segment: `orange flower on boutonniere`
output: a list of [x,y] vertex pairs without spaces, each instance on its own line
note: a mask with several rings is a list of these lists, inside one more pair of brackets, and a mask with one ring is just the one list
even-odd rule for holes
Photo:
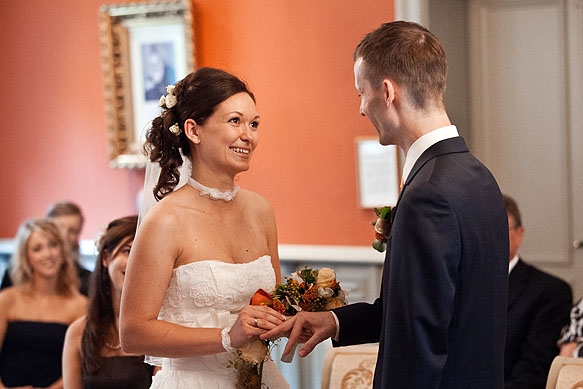
[[376,250],[380,252],[384,252],[387,247],[387,240],[390,235],[395,212],[396,208],[389,206],[385,206],[380,209],[374,208],[375,213],[377,217],[377,220],[371,223],[374,227],[375,234],[375,238],[371,246]]

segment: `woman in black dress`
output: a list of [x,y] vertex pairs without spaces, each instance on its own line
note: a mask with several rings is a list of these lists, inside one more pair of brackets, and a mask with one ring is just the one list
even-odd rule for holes
[[67,332],[63,355],[63,378],[66,389],[130,388],[134,389],[149,388],[153,373],[153,367],[144,363],[144,356],[124,353],[121,348],[119,338],[119,310],[127,260],[133,241],[137,224],[137,216],[128,216],[111,222],[99,240],[97,258],[89,289],[89,306],[87,315],[74,322]]
[[0,291],[0,388],[14,387],[45,388],[58,389],[63,387],[61,376],[61,367],[63,344],[67,327],[78,318],[85,314],[87,307],[87,300],[78,290],[78,281],[72,257],[56,225],[51,221],[44,219],[23,221],[18,231],[15,241],[15,248],[9,270],[14,285]]

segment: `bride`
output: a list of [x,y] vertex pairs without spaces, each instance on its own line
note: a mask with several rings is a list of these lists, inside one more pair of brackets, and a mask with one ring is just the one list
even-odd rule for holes
[[[121,305],[120,322],[121,342],[125,352],[153,356],[150,361],[163,367],[154,378],[151,388],[235,388],[237,379],[233,364],[237,349],[243,348],[262,334],[283,322],[286,317],[267,307],[249,305],[250,298],[258,288],[271,292],[281,278],[274,213],[270,204],[258,194],[239,188],[235,183],[236,175],[247,170],[258,142],[260,117],[257,112],[253,94],[241,80],[221,70],[210,68],[201,68],[180,81],[176,86],[169,86],[165,95],[160,100],[162,115],[154,119],[147,136],[146,148],[153,166],[159,165],[159,178],[154,181],[153,194],[158,201],[142,219],[129,257]],[[272,361],[266,360],[263,372],[265,386],[274,389],[288,386]],[[185,166],[190,173],[179,175]]]

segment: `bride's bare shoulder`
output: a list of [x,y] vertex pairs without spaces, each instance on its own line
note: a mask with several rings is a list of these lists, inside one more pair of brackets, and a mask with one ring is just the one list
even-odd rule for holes
[[244,189],[240,189],[237,195],[241,197],[244,202],[251,204],[256,204],[260,208],[271,208],[270,202],[264,197],[258,193]]
[[147,213],[144,217],[139,228],[150,226],[155,226],[158,228],[167,228],[171,227],[177,223],[179,223],[179,213],[177,209],[180,207],[180,202],[178,198],[172,194],[170,194],[155,204]]
[[245,203],[244,207],[249,210],[250,210],[256,215],[262,217],[269,217],[271,218],[274,212],[273,208],[270,202],[264,197],[258,193],[246,190],[241,190],[241,198]]

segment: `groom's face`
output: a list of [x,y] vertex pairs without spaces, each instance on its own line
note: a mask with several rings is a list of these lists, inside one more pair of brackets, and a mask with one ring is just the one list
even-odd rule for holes
[[361,57],[356,60],[354,67],[355,87],[361,100],[359,111],[360,115],[367,117],[375,128],[379,136],[379,142],[384,145],[393,144],[390,138],[389,132],[388,109],[387,102],[385,98],[384,88],[378,85],[372,85],[369,76],[369,72],[366,64]]

